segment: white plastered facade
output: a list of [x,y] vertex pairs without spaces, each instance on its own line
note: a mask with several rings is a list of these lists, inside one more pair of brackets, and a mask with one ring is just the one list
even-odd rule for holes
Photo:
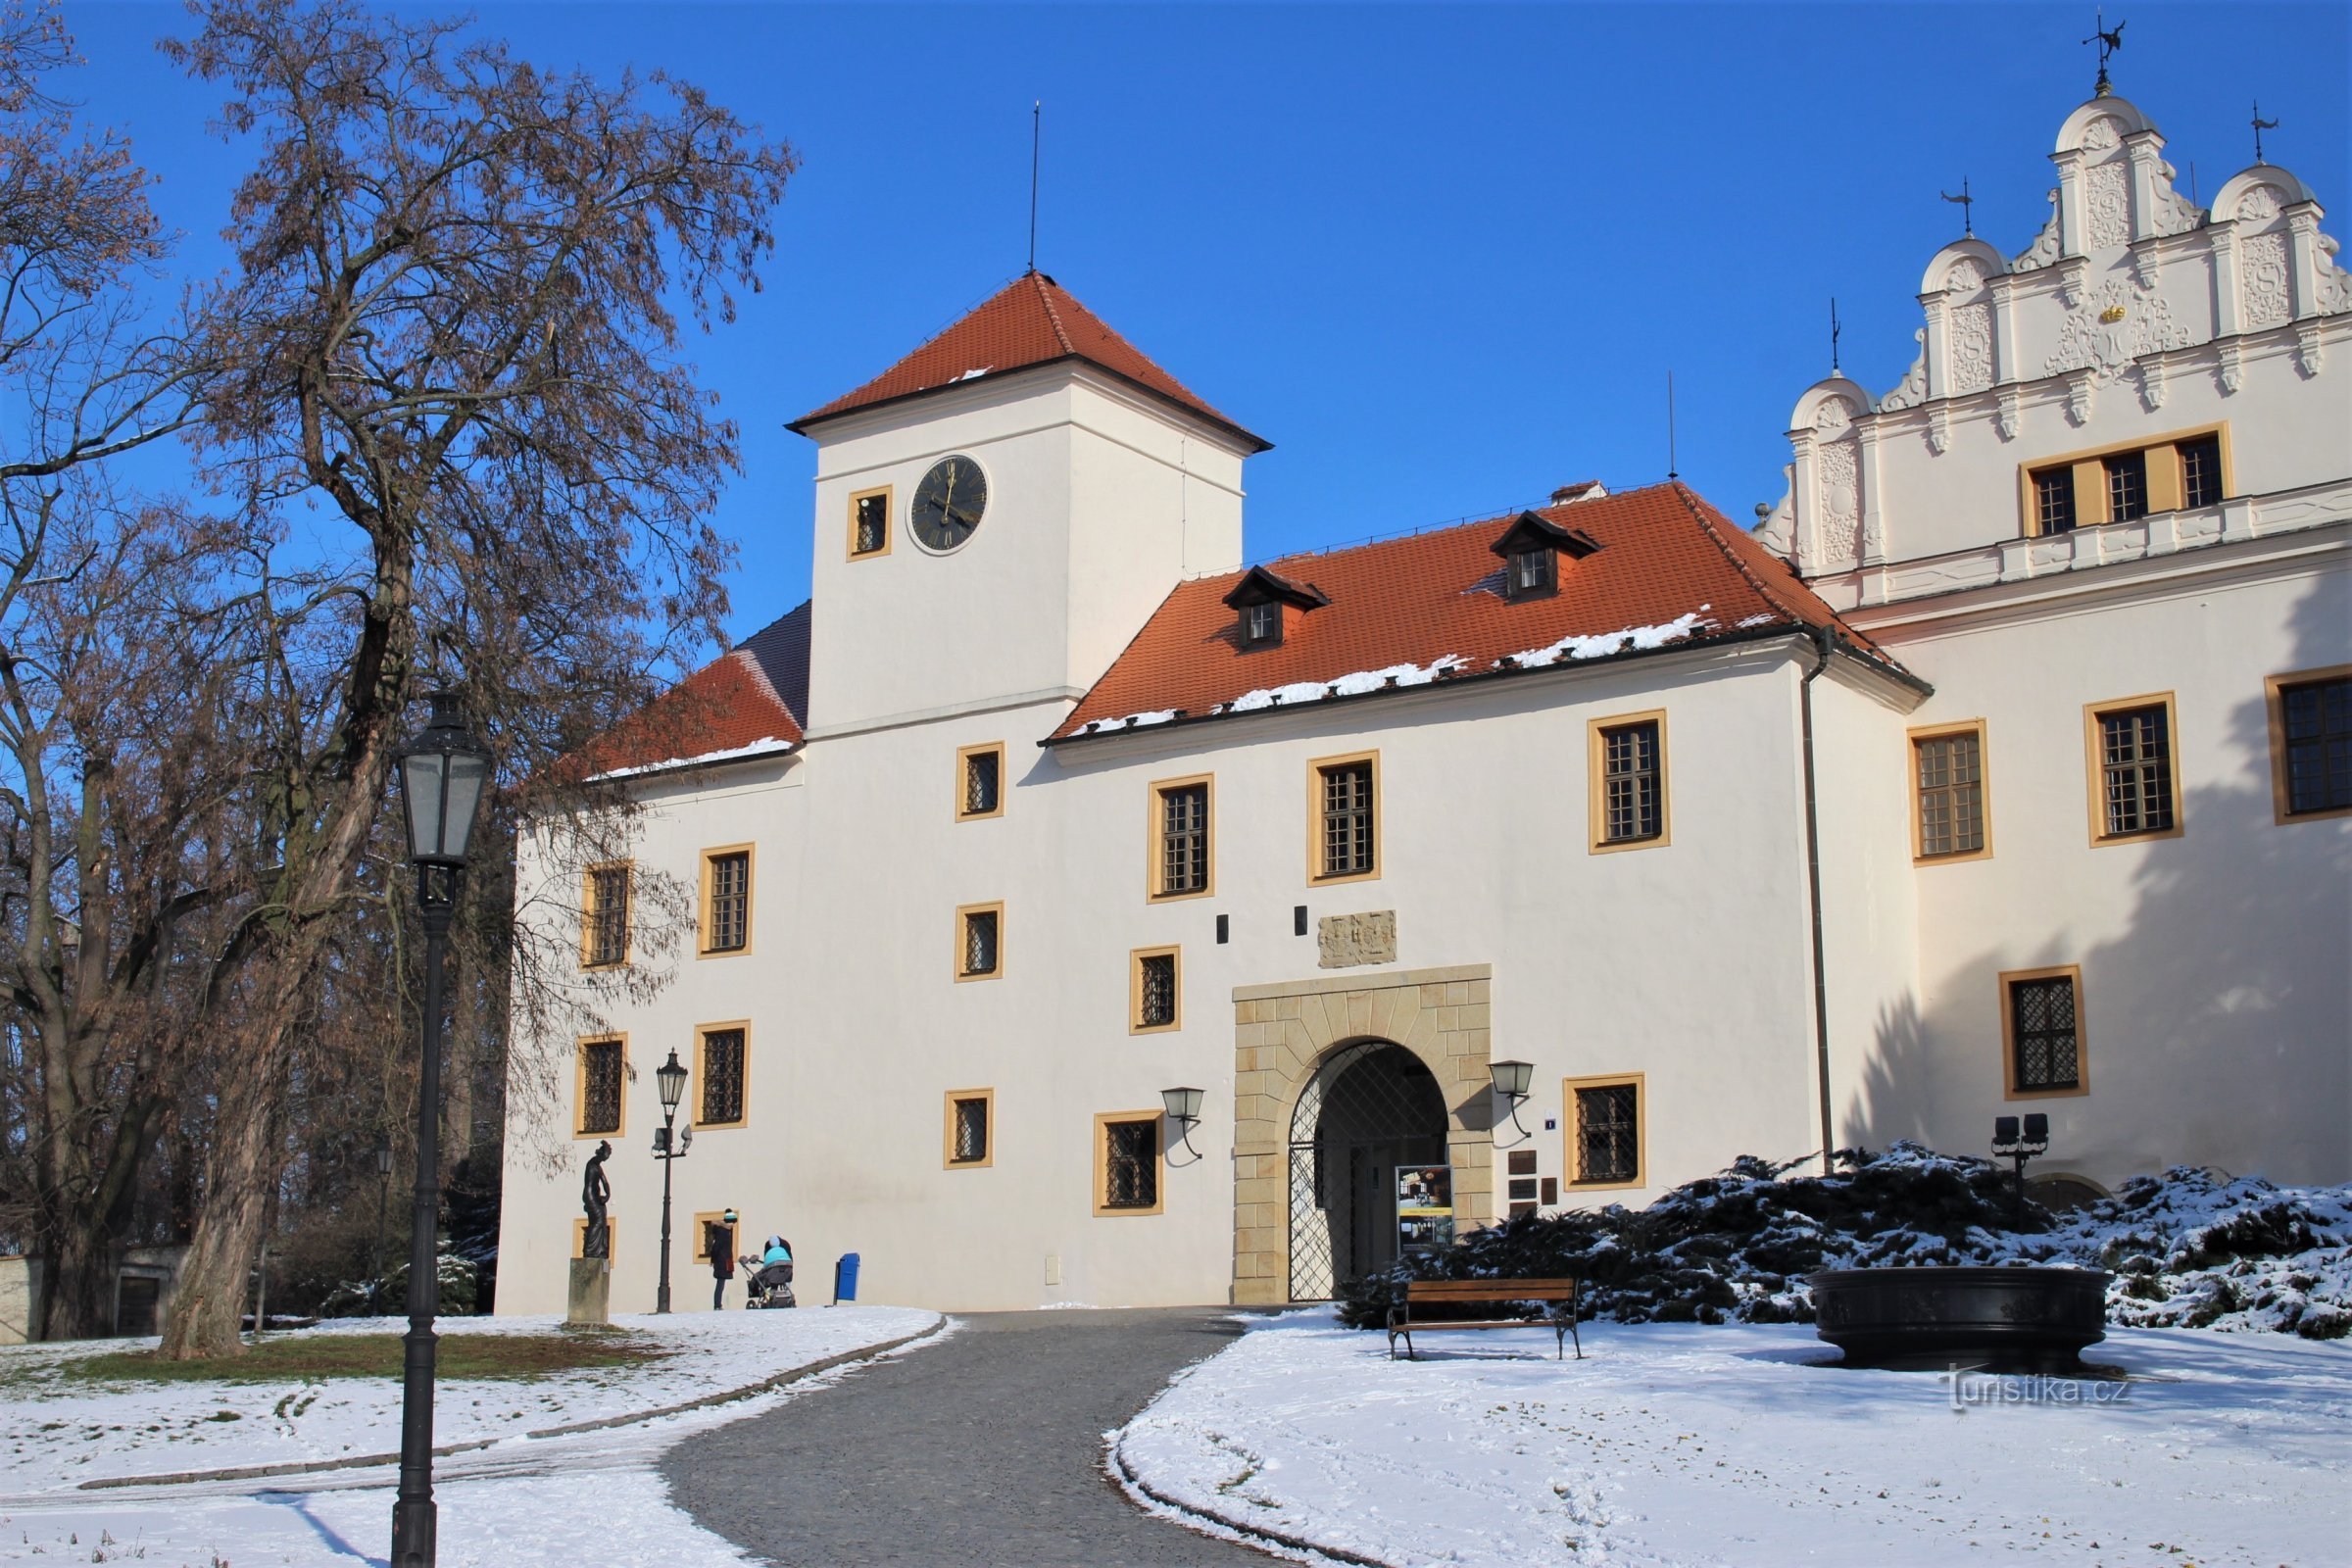
[[[666,982],[607,1009],[633,1069],[613,1161],[614,1310],[651,1305],[659,1210],[654,1066],[707,1023],[750,1020],[746,1124],[702,1132],[676,1169],[675,1302],[710,1301],[687,1231],[693,1214],[736,1206],[749,1236],[783,1231],[800,1250],[803,1300],[823,1299],[832,1259],[858,1251],[864,1298],[961,1308],[1289,1299],[1280,1151],[1304,1071],[1352,1039],[1397,1039],[1438,1070],[1464,1220],[1493,1217],[1505,1180],[1496,1143],[1532,1152],[1566,1202],[1642,1201],[1744,1153],[1790,1158],[1824,1144],[1803,770],[1808,707],[1817,782],[1830,1142],[1981,1148],[1996,1112],[2049,1111],[2053,1167],[2104,1184],[2176,1160],[2317,1181],[2352,1175],[2347,977],[2352,819],[2276,820],[2265,678],[2351,663],[2352,301],[2309,192],[2281,170],[2251,170],[2223,187],[2210,219],[2172,191],[2159,135],[2127,102],[2103,98],[2067,119],[2051,227],[2015,260],[1977,240],[1946,247],[1926,271],[1921,366],[1885,398],[1834,377],[1797,402],[1788,493],[1761,534],[1933,695],[1797,636],[1040,745],[1178,581],[1240,564],[1243,447],[1232,433],[1072,362],[974,381],[819,425],[808,742],[795,752],[646,778],[634,858],[687,878],[710,847],[755,846],[753,943],[745,956],[662,959]],[[560,1308],[587,1138],[570,1138],[570,1041],[516,1047],[514,1102],[555,1106],[509,1132],[500,1310]],[[2040,538],[2024,515],[2024,473],[2053,458],[2220,428],[2230,460],[2223,501]],[[2092,845],[2083,705],[2171,692],[2184,831],[2165,840]],[[1664,712],[1671,833],[1656,846],[1595,856],[1587,841],[1589,720]],[[1914,862],[1909,732],[1967,719],[1985,724],[1991,853],[1956,863]],[[2088,1092],[2041,1101],[2006,1098],[1998,975],[2079,964]],[[1315,759],[1379,754],[1379,875],[1327,886],[1309,880],[1307,790]],[[1097,1117],[1153,1110],[1177,1085],[1205,1091],[1200,1124],[1167,1145],[1153,1212],[1097,1212]],[[1642,1185],[1577,1191],[1564,1084],[1621,1073],[1642,1079]],[[1212,776],[1213,892],[1162,903],[1149,898],[1152,784]],[[987,521],[959,552],[934,556],[904,531],[905,505],[927,466],[949,452],[977,458],[991,478]],[[1131,1032],[1130,954],[1180,949],[1180,1024]],[[1394,957],[1337,970],[1318,962],[1323,917],[1391,913]],[[945,1096],[986,1090],[995,1117],[987,1164],[951,1169],[942,1151]],[[956,820],[958,750],[1004,745],[1003,812]],[[1002,905],[1002,973],[956,977],[956,910]],[[849,497],[889,485],[897,502],[888,556],[848,558]],[[524,918],[564,920],[568,881],[524,838]],[[1532,1097],[1496,1129],[1486,1064],[1533,1062]]]

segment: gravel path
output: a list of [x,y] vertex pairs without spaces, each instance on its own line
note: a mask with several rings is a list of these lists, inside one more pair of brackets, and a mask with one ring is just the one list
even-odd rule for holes
[[1222,1349],[1241,1330],[1225,1308],[1107,1310],[965,1315],[945,1342],[872,1365],[771,1412],[690,1439],[669,1451],[661,1467],[677,1502],[707,1528],[790,1568],[856,1568],[878,1564],[1118,1568],[1263,1568],[1269,1557],[1148,1515],[1134,1508],[1103,1475],[1102,1435],[1128,1421],[1180,1368]]

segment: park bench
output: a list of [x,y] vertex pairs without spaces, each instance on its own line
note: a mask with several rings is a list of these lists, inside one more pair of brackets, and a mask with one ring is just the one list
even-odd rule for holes
[[[1574,1277],[1547,1279],[1415,1280],[1407,1282],[1404,1300],[1390,1306],[1388,1324],[1390,1357],[1394,1360],[1397,1340],[1403,1340],[1408,1358],[1418,1359],[1411,1341],[1414,1333],[1526,1328],[1544,1321],[1555,1330],[1555,1359],[1560,1357],[1565,1341],[1575,1337],[1578,1358],[1582,1360],[1581,1338],[1577,1331],[1579,1282]],[[1488,1306],[1498,1310],[1506,1303],[1535,1300],[1555,1303],[1548,1320],[1494,1316],[1469,1319],[1443,1317],[1415,1317],[1415,1308]],[[1567,1309],[1563,1318],[1556,1304],[1565,1301]]]

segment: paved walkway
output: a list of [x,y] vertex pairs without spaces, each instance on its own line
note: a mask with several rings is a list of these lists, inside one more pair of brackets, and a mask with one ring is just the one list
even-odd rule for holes
[[1102,1473],[1102,1434],[1123,1425],[1182,1367],[1215,1352],[1241,1331],[1225,1308],[965,1314],[946,1341],[858,1369],[835,1387],[811,1392],[775,1410],[697,1436],[671,1449],[661,1466],[678,1503],[706,1527],[789,1568],[856,1568],[883,1564],[1046,1568],[1265,1568],[1269,1557],[1145,1514],[1131,1505]]

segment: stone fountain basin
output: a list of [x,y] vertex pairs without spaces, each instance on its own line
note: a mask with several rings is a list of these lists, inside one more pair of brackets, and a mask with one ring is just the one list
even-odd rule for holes
[[2105,1337],[2105,1289],[2111,1276],[2106,1271],[2064,1267],[1995,1266],[1864,1268],[1823,1271],[1810,1276],[1819,1338],[1842,1349],[1846,1366],[1905,1370],[1982,1369],[2004,1373],[2081,1374],[2080,1350]]

